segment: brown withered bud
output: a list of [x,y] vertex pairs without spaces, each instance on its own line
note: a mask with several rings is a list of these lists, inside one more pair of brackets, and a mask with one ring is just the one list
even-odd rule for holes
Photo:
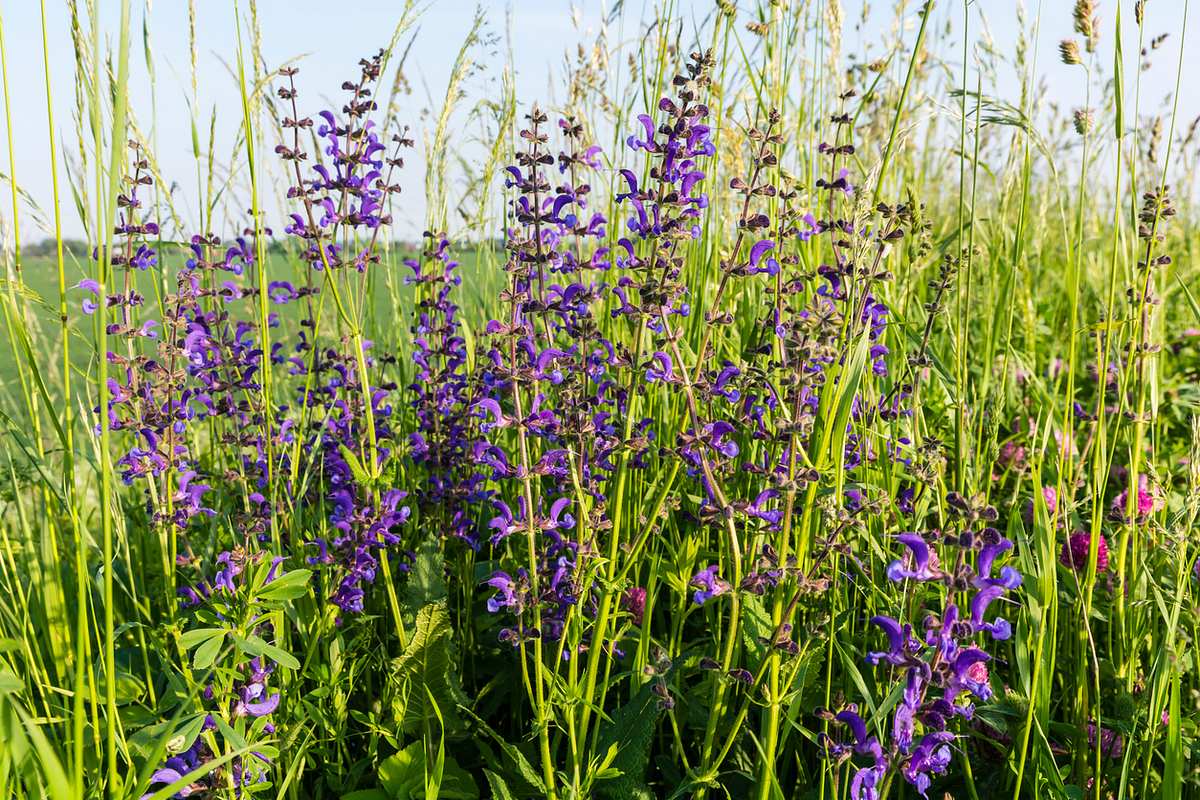
[[1152,163],[1157,163],[1158,159],[1158,153],[1162,138],[1163,132],[1163,121],[1161,116],[1156,116],[1153,121],[1151,129],[1151,134],[1148,142],[1146,154],[1147,159]]

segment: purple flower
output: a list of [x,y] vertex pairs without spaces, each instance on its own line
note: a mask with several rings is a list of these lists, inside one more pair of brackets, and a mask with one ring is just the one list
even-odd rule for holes
[[1129,488],[1124,489],[1112,502],[1112,516],[1116,519],[1123,521],[1140,523],[1145,521],[1160,505],[1157,490],[1150,485],[1147,475],[1139,474],[1138,485],[1133,517],[1129,516]]
[[937,556],[918,533],[903,533],[896,538],[909,549],[909,557],[906,562],[912,566],[906,566],[905,560],[895,560],[888,566],[887,575],[890,580],[897,582],[906,579],[921,581],[939,580],[945,575],[938,567]]
[[[90,278],[86,278],[77,283],[74,288],[81,289],[89,292],[97,298],[100,296],[100,286],[98,282]],[[85,297],[82,302],[82,309],[84,313],[89,315],[94,313],[99,307],[98,303],[93,299]]]
[[474,408],[476,412],[483,420],[480,424],[480,428],[483,433],[488,433],[494,429],[508,426],[512,421],[505,416],[498,402],[490,398],[484,398],[475,403]]
[[284,281],[274,281],[269,283],[268,288],[268,295],[272,301],[277,304],[286,304],[297,298],[297,295],[294,287],[291,283]]
[[999,580],[991,578],[992,567],[996,558],[1013,547],[1013,543],[1007,539],[1002,539],[995,543],[986,545],[980,549],[977,567],[978,576],[975,582],[976,587],[991,584],[998,584],[1010,589],[1016,589],[1021,583],[1021,577],[1015,568],[1008,566],[1002,567]]
[[732,587],[729,583],[719,576],[720,565],[713,564],[697,572],[690,581],[690,585],[697,587],[693,595],[693,600],[696,605],[701,606],[710,599],[724,594],[730,591]]
[[1007,587],[1000,585],[988,585],[976,593],[970,604],[972,625],[976,631],[985,631],[991,634],[993,639],[1002,640],[1009,638],[1011,634],[1011,626],[1005,619],[998,617],[990,623],[984,623],[984,616],[989,605],[1008,591]]
[[520,608],[520,599],[518,595],[516,582],[506,573],[502,571],[496,571],[485,583],[497,591],[487,602],[487,608],[489,612],[496,613],[505,608]]
[[751,247],[749,258],[749,267],[748,272],[751,274],[764,273],[775,276],[780,270],[780,263],[775,259],[769,256],[764,267],[758,267],[764,256],[775,247],[775,242],[765,238]]
[[778,498],[779,492],[775,489],[766,489],[759,493],[746,511],[749,516],[763,520],[773,530],[777,528],[783,517],[783,510],[779,508],[771,509],[767,507],[770,502]]
[[218,554],[217,563],[222,566],[215,575],[213,580],[214,586],[232,594],[238,592],[234,580],[242,571],[242,559],[239,555],[226,551]]
[[954,734],[942,731],[927,733],[914,749],[903,769],[903,776],[924,798],[931,783],[930,775],[945,774],[951,760],[950,742],[954,741]]
[[[1099,735],[1100,749],[1101,754],[1112,759],[1120,759],[1124,751],[1124,739],[1120,733],[1108,728],[1102,728]],[[1097,745],[1097,727],[1094,722],[1089,722],[1087,728],[1088,748],[1095,749]]]
[[871,623],[881,627],[888,640],[889,649],[885,651],[870,652],[867,657],[868,663],[877,664],[881,661],[886,661],[894,665],[903,666],[911,663],[911,655],[917,645],[912,635],[912,629],[910,625],[902,625],[893,618],[882,615],[877,615],[869,619]]
[[523,498],[519,508],[519,514],[515,517],[507,503],[498,499],[492,500],[494,508],[500,513],[489,521],[488,527],[494,531],[489,540],[494,546],[512,534],[520,532],[525,526],[523,519]]
[[889,768],[889,760],[876,737],[868,734],[865,722],[857,712],[857,707],[852,704],[832,717],[832,722],[850,729],[851,743],[844,744],[822,734],[819,742],[828,758],[840,760],[854,755],[871,758],[871,765],[858,767],[850,783],[850,795],[853,800],[878,800],[880,787],[884,784]]
[[662,382],[673,382],[675,378],[673,370],[673,365],[670,356],[665,353],[657,350],[651,357],[650,364],[646,371],[646,381],[652,383],[657,381]]
[[887,773],[887,764],[877,764],[869,767],[864,767],[857,770],[851,782],[850,790],[852,800],[876,800],[880,797],[879,790]]
[[986,664],[991,658],[988,654],[978,647],[968,647],[960,650],[953,662],[953,675],[951,688],[961,691],[965,690],[983,700],[989,699],[992,693],[989,681],[989,674]]
[[280,699],[280,693],[275,693],[263,699],[244,701],[238,708],[244,713],[242,714],[257,718],[273,713],[279,705]]

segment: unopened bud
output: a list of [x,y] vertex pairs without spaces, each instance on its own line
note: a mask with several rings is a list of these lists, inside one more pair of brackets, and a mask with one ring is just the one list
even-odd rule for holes
[[1060,42],[1059,49],[1062,62],[1068,65],[1078,65],[1082,63],[1082,59],[1078,43],[1073,39],[1065,39]]
[[1091,131],[1094,123],[1094,116],[1091,109],[1078,109],[1074,111],[1073,118],[1074,126],[1077,133],[1081,136],[1085,135]]

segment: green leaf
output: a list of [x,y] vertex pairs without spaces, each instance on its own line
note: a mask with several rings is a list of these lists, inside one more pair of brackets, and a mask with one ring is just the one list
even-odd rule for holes
[[392,661],[394,679],[401,684],[401,698],[393,708],[401,730],[411,733],[422,729],[426,719],[434,715],[436,708],[445,709],[445,731],[449,733],[462,728],[462,722],[454,710],[466,700],[460,685],[452,636],[453,627],[444,603],[432,603],[421,608],[416,615],[415,630],[407,648],[402,655]]
[[490,770],[484,769],[483,773],[486,779],[492,795],[493,800],[516,800],[503,778]]
[[342,456],[348,464],[357,483],[365,487],[373,486],[373,480],[356,454],[349,448],[345,444],[340,444],[339,449]]
[[653,691],[653,683],[645,683],[632,699],[613,713],[610,722],[602,727],[596,746],[596,751],[602,753],[613,747],[617,749],[616,757],[610,760],[611,768],[619,770],[620,775],[604,782],[596,787],[597,795],[615,800],[629,800],[645,793],[645,774],[649,761],[649,751],[660,712],[658,700]]
[[[418,740],[383,761],[378,770],[378,776],[387,796],[393,800],[414,800],[425,797],[425,784],[427,769],[424,741]],[[449,800],[476,800],[480,795],[474,780],[451,756],[445,756],[442,766],[442,775],[437,797]]]
[[774,627],[769,613],[765,607],[761,598],[755,595],[748,595],[743,602],[743,624],[742,629],[744,645],[750,657],[746,665],[752,671],[756,671],[764,656],[767,652],[767,646],[760,640],[765,639],[769,640],[774,632]]
[[239,649],[252,656],[265,656],[285,668],[295,670],[299,669],[300,663],[295,657],[278,647],[268,643],[256,635],[252,635],[244,639],[238,639]]
[[1168,706],[1168,726],[1165,757],[1164,758],[1164,778],[1161,797],[1181,797],[1182,779],[1184,768],[1184,752],[1181,727],[1180,674],[1173,659],[1170,669],[1170,692]]
[[403,750],[385,759],[380,765],[377,772],[379,780],[391,800],[408,800],[423,793],[424,775],[424,750],[422,741],[415,741]]
[[[493,730],[486,722],[467,707],[463,706],[459,709],[464,712],[474,726],[488,738],[494,741],[506,758],[504,767],[523,781],[526,787],[513,792],[521,796],[533,795],[543,797],[547,794],[540,775],[519,748],[506,740]],[[480,743],[481,750],[488,752],[482,745],[480,736],[474,736],[475,740]],[[490,764],[495,759],[489,759]]]
[[218,628],[203,628],[186,631],[180,637],[180,644],[185,650],[189,650],[206,641],[212,638],[224,635],[225,630]]
[[224,641],[224,631],[220,631],[220,635],[207,639],[203,644],[198,647],[193,655],[193,668],[200,670],[205,670],[212,666],[215,662]]
[[304,595],[307,591],[308,583],[313,571],[306,569],[298,569],[284,573],[268,584],[257,593],[260,599],[275,601],[282,601],[295,599]]
[[408,604],[410,613],[415,613],[424,606],[446,600],[448,593],[443,574],[443,558],[440,543],[431,536],[419,545],[412,569],[408,577]]
[[[7,768],[8,764],[15,763],[25,774],[26,781],[30,787],[39,786],[44,787],[44,791],[38,795],[57,800],[68,800],[72,795],[70,781],[55,748],[34,719],[6,692],[0,692],[0,740],[6,743],[0,751],[0,767]],[[10,674],[6,668],[1,674]]]
[[852,409],[863,376],[869,350],[869,328],[865,328],[859,335],[853,350],[839,371],[829,407],[834,413],[823,412],[824,419],[818,449],[810,455],[819,470],[823,470],[831,464],[837,462],[844,452],[844,443]]
[[[168,720],[163,722],[146,726],[134,732],[128,739],[129,748],[143,760],[149,758],[155,748],[164,738],[173,737],[177,724],[175,720]],[[172,749],[170,744],[167,744],[168,752]]]

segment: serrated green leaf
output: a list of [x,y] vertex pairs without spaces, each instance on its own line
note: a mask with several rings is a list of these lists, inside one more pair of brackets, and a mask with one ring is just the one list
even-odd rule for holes
[[443,573],[443,557],[439,542],[431,536],[418,547],[416,557],[408,577],[408,587],[407,600],[410,613],[415,613],[424,606],[446,600],[448,594]]
[[448,734],[462,728],[462,721],[454,710],[466,700],[460,686],[452,636],[453,629],[445,603],[427,604],[417,612],[413,636],[403,654],[392,661],[394,679],[400,684],[400,699],[393,710],[402,731],[411,732],[420,730],[433,709],[425,691],[435,700],[438,707],[445,710],[445,729]]
[[484,769],[483,773],[491,791],[493,800],[515,800],[514,795],[512,794],[503,778],[490,770]]
[[609,778],[595,788],[599,796],[616,800],[630,800],[645,790],[645,774],[649,761],[650,747],[661,711],[651,683],[645,683],[628,703],[617,709],[612,715],[609,723],[602,726],[596,746],[597,752],[603,752],[613,746],[617,747],[617,754],[611,761],[611,769],[618,771],[620,775]]
[[540,775],[519,748],[507,741],[497,733],[481,718],[464,705],[459,708],[480,731],[499,746],[507,762],[504,766],[524,782],[526,786],[513,792],[521,796],[545,796],[546,791]]
[[357,483],[362,486],[367,487],[372,485],[373,480],[358,457],[350,448],[343,444],[339,444],[339,451],[349,467]]

